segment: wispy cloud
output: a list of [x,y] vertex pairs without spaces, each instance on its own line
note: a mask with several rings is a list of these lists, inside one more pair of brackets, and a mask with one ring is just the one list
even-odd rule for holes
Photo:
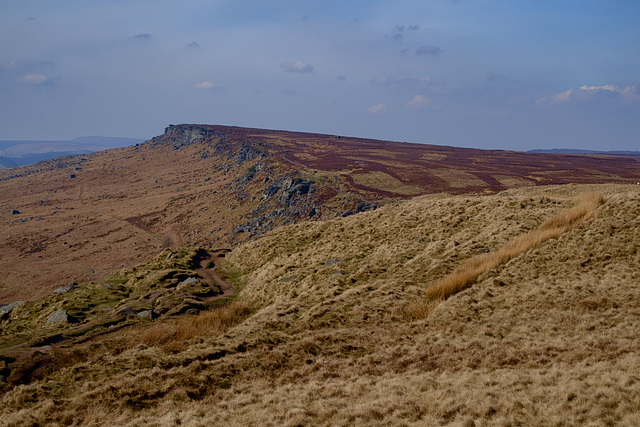
[[133,36],[132,38],[136,40],[150,40],[152,37],[152,35],[148,33],[141,33]]
[[313,72],[314,68],[312,65],[303,61],[297,60],[295,61],[285,62],[280,65],[281,69],[287,72],[308,73]]
[[406,108],[415,109],[427,106],[431,103],[431,101],[428,97],[421,95],[416,94],[406,105],[408,107]]
[[49,79],[46,75],[40,74],[27,74],[18,79],[23,83],[29,85],[41,85],[47,83]]
[[199,83],[198,83],[193,86],[195,89],[204,90],[223,90],[228,88],[227,86],[220,84],[215,84],[210,81],[204,81]]
[[380,103],[373,105],[368,108],[367,111],[370,114],[378,114],[382,112],[386,109],[386,105],[383,103]]
[[598,86],[592,85],[584,85],[577,88],[572,88],[556,94],[541,98],[536,101],[536,105],[543,105],[588,102],[593,100],[616,99],[633,102],[640,101],[640,96],[635,85],[631,86],[621,87],[613,85],[602,85]]
[[10,61],[6,61],[0,62],[0,69],[7,71],[11,71],[16,70],[23,68],[26,64],[22,61],[18,60],[12,60]]

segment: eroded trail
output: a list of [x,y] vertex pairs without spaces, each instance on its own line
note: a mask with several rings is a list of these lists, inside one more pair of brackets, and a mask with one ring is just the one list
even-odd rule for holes
[[211,281],[220,287],[221,293],[217,295],[203,299],[206,301],[213,301],[232,297],[238,294],[232,284],[222,279],[216,270],[215,267],[224,257],[228,250],[220,250],[216,252],[206,252],[195,260],[198,266],[195,271],[199,276],[209,283],[213,290],[218,291],[211,285]]

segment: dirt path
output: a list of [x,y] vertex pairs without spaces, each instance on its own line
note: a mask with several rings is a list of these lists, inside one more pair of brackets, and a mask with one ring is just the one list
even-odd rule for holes
[[[216,271],[215,267],[224,257],[226,250],[222,250],[217,252],[205,252],[206,255],[202,256],[198,259],[200,267],[195,270],[197,274],[209,283],[213,282],[219,286],[222,293],[205,299],[205,301],[214,301],[235,296],[237,293],[233,285],[226,281],[224,281]],[[214,268],[208,268],[209,262],[213,262]],[[217,292],[217,290],[211,285],[210,285],[213,290]]]

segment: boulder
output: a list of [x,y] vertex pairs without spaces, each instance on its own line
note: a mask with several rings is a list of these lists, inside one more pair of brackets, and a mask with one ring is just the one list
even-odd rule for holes
[[123,316],[127,316],[134,315],[136,314],[134,310],[133,310],[129,307],[125,305],[123,305],[114,311],[115,314]]
[[156,318],[156,314],[153,311],[149,310],[145,310],[140,312],[135,315],[140,318],[145,319],[152,320]]
[[10,316],[15,307],[24,304],[24,301],[18,301],[5,305],[0,305],[0,321],[4,320],[9,319]]
[[15,209],[14,209],[9,212],[13,215],[17,215],[21,213],[19,210]]
[[76,287],[77,287],[78,284],[75,282],[71,282],[67,284],[67,285],[56,288],[53,292],[54,293],[63,293],[67,292]]
[[66,310],[59,310],[52,312],[47,318],[46,324],[50,324],[63,322],[68,323],[72,322],[72,317],[70,316]]

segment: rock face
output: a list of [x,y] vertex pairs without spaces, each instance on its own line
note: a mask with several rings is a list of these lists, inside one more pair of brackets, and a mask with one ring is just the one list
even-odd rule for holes
[[49,324],[58,323],[60,322],[71,323],[72,319],[72,318],[68,313],[66,310],[57,310],[50,314],[47,319],[46,323]]

